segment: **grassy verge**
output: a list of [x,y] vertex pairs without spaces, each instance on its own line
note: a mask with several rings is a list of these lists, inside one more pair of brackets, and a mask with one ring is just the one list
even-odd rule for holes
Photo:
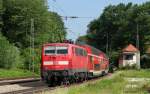
[[[105,78],[105,79],[100,80],[93,83],[88,83],[76,86],[72,86],[66,89],[66,88],[62,90],[63,89],[58,89],[53,92],[50,93],[52,94],[150,94],[147,92],[147,88],[149,88],[150,84],[150,80],[148,81],[142,80],[144,81],[137,82],[139,81],[133,82],[129,82],[131,81],[126,80],[126,78],[148,78],[149,80],[150,76],[150,70],[125,70],[121,71],[116,72],[118,73],[112,74],[115,76]],[[49,94],[49,92],[47,93],[43,93],[45,94]]]
[[126,84],[122,78],[118,76],[114,77],[116,78],[110,79],[104,79],[95,83],[91,83],[84,85],[86,86],[76,87],[72,87],[68,90],[68,94],[122,94],[120,93],[122,90],[124,85]]
[[31,77],[35,76],[37,77],[40,76],[36,74],[28,71],[27,70],[13,69],[8,70],[4,69],[0,69],[0,79],[9,78],[14,78],[27,77]]
[[148,94],[147,90],[146,92],[146,87],[147,89],[149,85],[146,83],[149,83],[150,85],[150,81],[148,82],[129,82],[124,79],[127,78],[150,78],[150,70],[125,70],[123,71],[119,71],[118,75],[115,76],[109,79],[104,79],[97,82],[93,84],[91,83],[89,83],[84,86],[77,87],[73,87],[69,88],[68,93],[69,94]]

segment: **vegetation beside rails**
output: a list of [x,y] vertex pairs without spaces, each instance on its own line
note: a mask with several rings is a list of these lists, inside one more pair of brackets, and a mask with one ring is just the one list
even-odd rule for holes
[[143,70],[145,69],[141,70],[133,70],[129,69],[131,70],[122,70],[120,75],[124,77],[128,77],[141,78],[150,78],[150,69],[147,69]]
[[8,69],[10,70],[6,69],[0,69],[0,79],[4,79],[7,78],[5,79],[14,78],[18,78],[31,77],[39,77],[39,75],[26,70],[16,69]]
[[[51,94],[150,94],[148,92],[148,91],[150,88],[150,80],[140,80],[140,82],[136,81],[128,81],[127,78],[131,78],[136,79],[136,78],[141,79],[143,78],[150,79],[150,70],[121,70],[113,74],[112,75],[112,76],[96,81],[83,84],[82,85],[72,86],[68,88],[60,89],[54,90],[54,93],[52,91]],[[43,93],[45,94],[49,94],[49,92],[47,93]],[[61,92],[59,91],[61,90]]]
[[[52,12],[48,10],[48,5],[47,0],[0,0],[0,68],[7,69],[17,68],[18,69],[27,69],[25,70],[34,69],[35,73],[40,73],[41,53],[42,46],[46,43],[57,43],[62,42],[65,38],[67,33],[62,19],[61,18],[58,14],[52,11]],[[32,30],[34,32],[34,36],[33,38],[33,34],[31,34]],[[33,43],[34,45],[34,50],[33,47]],[[33,67],[33,62],[34,64],[34,68]],[[31,29],[31,25],[33,25],[32,27]],[[33,40],[34,37],[34,41]]]

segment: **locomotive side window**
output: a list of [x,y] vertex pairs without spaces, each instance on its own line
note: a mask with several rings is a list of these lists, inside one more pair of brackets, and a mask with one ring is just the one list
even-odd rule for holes
[[79,48],[75,48],[75,54],[78,56],[80,56],[80,49]]
[[84,56],[87,56],[87,53],[84,49],[83,52]]
[[57,51],[57,54],[67,54],[68,52],[68,48],[66,47],[56,47]]
[[78,56],[87,56],[87,54],[85,50],[80,48],[75,48],[75,54]]

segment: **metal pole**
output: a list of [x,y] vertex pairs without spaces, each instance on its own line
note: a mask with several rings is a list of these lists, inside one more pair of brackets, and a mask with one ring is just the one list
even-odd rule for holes
[[137,30],[136,34],[137,32],[136,37],[136,46],[139,50],[139,25],[137,23]]
[[31,37],[32,33],[31,34],[32,30],[32,25],[30,23],[30,38],[29,36],[30,40],[30,55],[31,59],[30,57],[29,67],[29,71],[31,71],[32,58],[32,46],[31,48],[32,44],[32,35]]
[[[136,37],[136,46],[140,51],[139,45],[139,25],[137,23],[137,30],[136,34],[137,32]],[[138,62],[137,66],[138,64],[138,69],[140,69],[140,53],[139,55],[140,52],[137,54],[137,64]]]
[[106,53],[109,57],[108,48],[108,32],[107,30],[106,39],[107,37],[106,42]]
[[34,73],[34,63],[35,59],[34,52],[34,20],[35,19],[31,18],[31,41],[30,39],[31,44],[32,48],[31,46],[32,54],[32,63],[31,61],[32,66],[32,70]]

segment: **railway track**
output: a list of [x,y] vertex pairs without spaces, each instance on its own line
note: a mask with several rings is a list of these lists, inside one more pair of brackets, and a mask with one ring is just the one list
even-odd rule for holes
[[[7,88],[6,87],[10,88],[14,87],[16,88],[18,87],[15,85],[21,86],[17,88],[19,89],[13,89],[15,90],[12,89],[7,91],[6,89],[6,91],[2,91],[1,86],[0,89],[0,94],[34,94],[39,93],[41,94],[42,92],[56,90],[54,89],[68,87],[72,86],[81,85],[83,84],[95,82],[95,81],[103,79],[111,76],[113,74],[109,74],[105,76],[92,79],[89,80],[82,83],[76,83],[68,85],[64,85],[53,87],[48,87],[47,84],[46,84],[41,81],[32,82],[24,83],[20,83],[8,85],[7,87],[5,84],[3,88]],[[23,87],[25,88],[20,88]]]
[[0,82],[0,86],[3,85],[15,84],[20,83],[24,83],[31,82],[40,81],[40,78],[36,78],[32,77],[33,78],[18,78],[14,79],[16,78],[10,79],[1,79]]
[[0,93],[1,94],[30,94],[41,93],[47,91],[56,89],[54,88],[56,87],[51,87],[51,88],[44,86],[40,86],[42,87],[28,89],[21,90],[9,92],[4,93]]

